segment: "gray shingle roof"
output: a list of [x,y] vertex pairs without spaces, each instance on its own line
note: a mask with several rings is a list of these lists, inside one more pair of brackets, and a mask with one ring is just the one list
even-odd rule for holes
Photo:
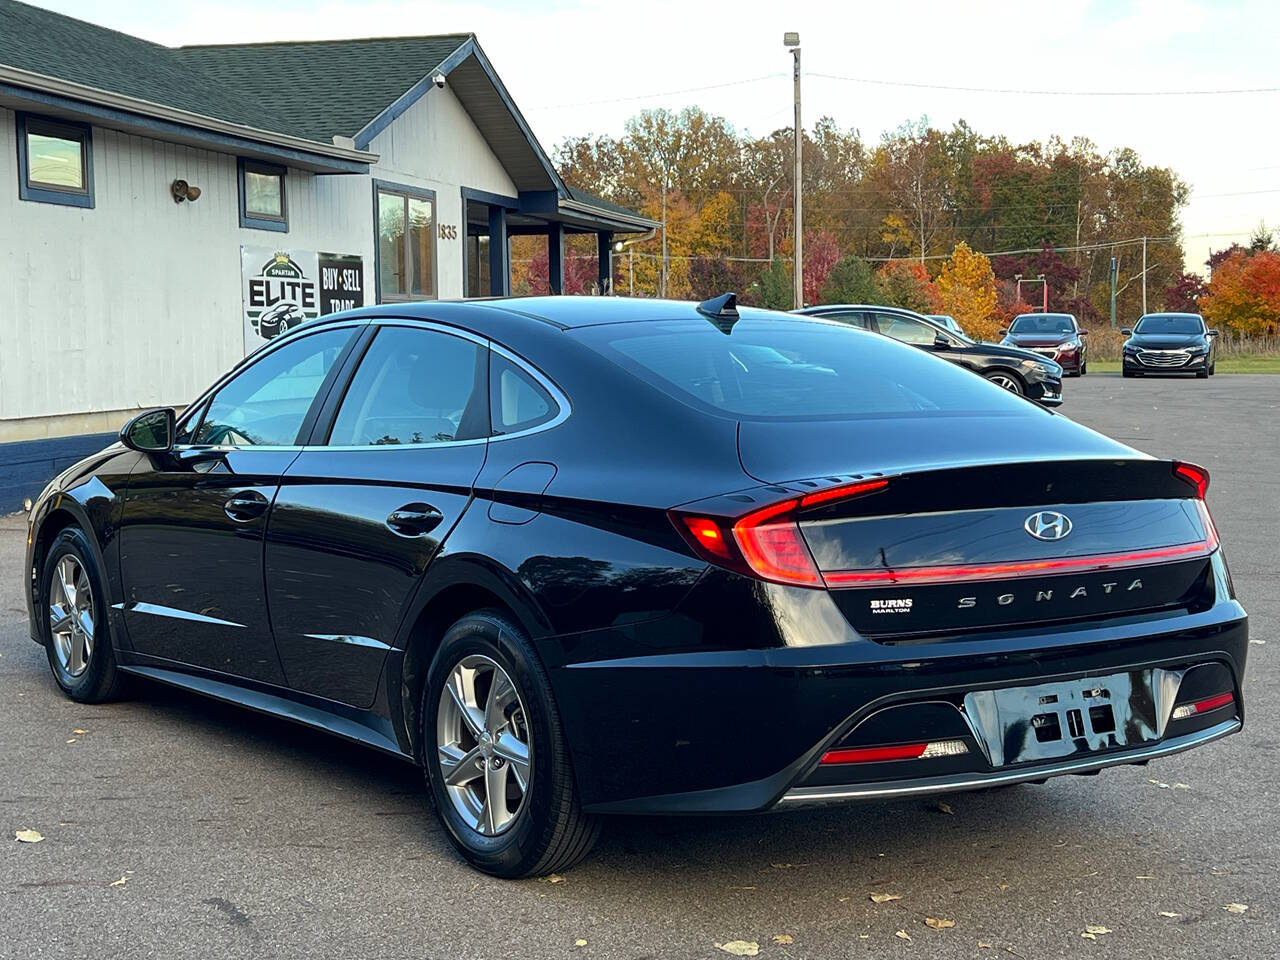
[[471,37],[468,33],[447,35],[330,41],[180,47],[172,51],[175,58],[211,78],[217,84],[248,96],[265,99],[268,110],[283,126],[280,131],[328,143],[333,135],[353,136],[372,119],[430,73]]
[[436,67],[470,37],[466,34],[305,43],[280,43],[172,48],[13,0],[0,0],[0,63],[250,127],[331,144],[333,135],[351,136]]

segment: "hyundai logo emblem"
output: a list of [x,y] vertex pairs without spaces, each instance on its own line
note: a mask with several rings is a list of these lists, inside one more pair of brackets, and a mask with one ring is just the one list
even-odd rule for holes
[[1045,541],[1054,541],[1063,539],[1069,534],[1072,528],[1072,524],[1069,518],[1060,513],[1052,511],[1041,511],[1028,517],[1024,524],[1025,530],[1034,538]]

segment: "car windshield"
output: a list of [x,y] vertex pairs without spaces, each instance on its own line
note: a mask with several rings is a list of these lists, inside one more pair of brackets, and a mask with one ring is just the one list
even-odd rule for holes
[[657,388],[685,402],[738,417],[763,420],[816,419],[931,415],[1035,415],[1039,409],[953,364],[890,339],[836,323],[743,316],[727,334],[706,319],[599,325],[573,331],[590,347]]
[[1074,329],[1074,321],[1070,315],[1062,314],[1025,314],[1015,319],[1010,329],[1010,333],[1021,334],[1052,334],[1071,333]]
[[1135,328],[1135,333],[1146,334],[1196,334],[1205,332],[1203,321],[1198,315],[1190,314],[1155,314],[1142,317]]

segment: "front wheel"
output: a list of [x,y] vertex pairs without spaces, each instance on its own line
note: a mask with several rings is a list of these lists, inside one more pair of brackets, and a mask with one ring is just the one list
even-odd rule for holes
[[566,869],[583,859],[599,837],[599,820],[582,812],[563,730],[546,673],[524,631],[498,611],[482,611],[461,618],[446,632],[428,672],[423,700],[421,732],[426,773],[437,813],[458,852],[477,868],[492,875],[511,878],[545,874]]
[[55,680],[66,695],[79,702],[98,703],[113,699],[119,695],[125,679],[118,670],[110,638],[102,580],[93,551],[83,531],[73,526],[60,531],[51,543],[44,562],[40,596],[44,639],[49,663]]
[[985,375],[988,380],[994,384],[1002,388],[1020,396],[1025,395],[1025,391],[1020,379],[1014,374],[1003,371],[994,371]]

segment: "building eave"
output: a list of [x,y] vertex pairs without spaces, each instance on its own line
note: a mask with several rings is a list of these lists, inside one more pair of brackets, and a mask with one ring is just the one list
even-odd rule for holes
[[0,64],[0,101],[16,109],[54,111],[60,115],[77,117],[111,128],[259,158],[275,160],[318,173],[362,173],[379,159],[377,154],[354,147],[324,143],[210,117],[75,82]]

